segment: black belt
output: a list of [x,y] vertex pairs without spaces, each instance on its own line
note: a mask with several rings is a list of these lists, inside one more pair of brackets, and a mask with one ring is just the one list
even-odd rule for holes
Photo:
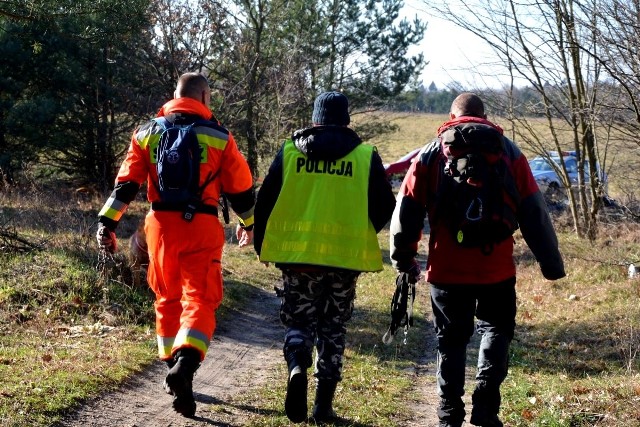
[[[154,202],[153,202],[151,204],[151,209],[155,211],[169,211],[184,212],[188,209],[188,205],[185,203]],[[203,204],[197,204],[196,207],[196,212],[208,214],[216,216],[218,215],[218,211],[216,206],[209,205]]]

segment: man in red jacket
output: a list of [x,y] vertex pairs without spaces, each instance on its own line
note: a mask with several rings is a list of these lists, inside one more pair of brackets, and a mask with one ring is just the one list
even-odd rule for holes
[[466,416],[463,400],[467,346],[474,331],[474,317],[477,318],[477,331],[482,337],[478,355],[476,385],[472,398],[471,424],[484,427],[499,427],[503,425],[498,416],[500,405],[500,387],[507,375],[509,346],[514,334],[516,311],[516,268],[513,258],[514,238],[510,236],[491,242],[489,251],[486,246],[474,247],[463,246],[450,227],[447,216],[439,210],[446,197],[438,193],[438,181],[443,179],[442,170],[448,159],[443,152],[443,140],[460,138],[465,144],[483,143],[476,140],[488,137],[502,142],[504,160],[517,195],[514,212],[523,237],[539,263],[543,276],[550,281],[564,277],[565,273],[556,235],[543,198],[532,175],[526,158],[512,141],[502,135],[502,129],[486,119],[483,102],[477,95],[463,92],[451,105],[450,120],[441,126],[436,139],[424,147],[404,178],[391,222],[390,241],[390,252],[393,265],[400,272],[407,272],[416,282],[420,276],[420,268],[415,258],[427,215],[430,228],[429,248],[425,279],[430,283],[433,320],[436,332],[438,349],[437,383],[440,400],[438,411],[441,427],[461,427]]
[[[253,181],[247,162],[238,149],[232,134],[216,120],[209,108],[210,90],[206,77],[197,73],[187,73],[180,76],[175,93],[175,98],[164,104],[158,113],[166,122],[151,121],[134,130],[127,155],[121,166],[111,195],[100,212],[97,239],[101,249],[113,253],[117,248],[115,230],[119,221],[145,181],[147,182],[147,197],[152,207],[145,219],[145,231],[149,255],[148,282],[155,294],[156,328],[159,357],[167,363],[169,370],[164,383],[165,390],[174,396],[173,406],[176,411],[190,418],[195,414],[196,406],[192,390],[193,375],[205,356],[216,325],[215,312],[222,299],[223,285],[221,261],[224,241],[224,230],[218,218],[218,204],[221,194],[225,194],[240,222],[236,231],[240,246],[247,246],[252,240],[254,197]],[[158,147],[164,126],[186,126],[194,124],[200,155],[197,201],[181,202],[163,200],[159,183],[157,165],[159,156]]]

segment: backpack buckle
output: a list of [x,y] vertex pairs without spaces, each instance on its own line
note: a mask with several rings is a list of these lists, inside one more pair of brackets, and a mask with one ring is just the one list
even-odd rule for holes
[[187,204],[183,213],[183,219],[188,222],[192,221],[197,209],[197,204],[195,203],[187,203]]

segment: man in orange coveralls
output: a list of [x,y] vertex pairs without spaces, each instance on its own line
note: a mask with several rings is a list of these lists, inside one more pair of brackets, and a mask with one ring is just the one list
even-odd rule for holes
[[199,121],[194,127],[201,150],[199,199],[193,218],[185,221],[185,205],[165,202],[160,197],[155,151],[164,127],[152,120],[134,131],[126,158],[120,167],[113,192],[100,212],[97,238],[100,248],[113,254],[117,247],[114,230],[129,204],[135,197],[143,183],[147,179],[147,198],[152,204],[144,222],[150,260],[147,281],[155,294],[156,327],[159,357],[167,363],[169,370],[163,385],[166,391],[173,396],[173,409],[187,418],[194,416],[196,408],[192,388],[193,376],[205,356],[216,325],[215,312],[222,299],[223,285],[221,262],[224,239],[224,230],[217,216],[217,207],[221,194],[225,194],[240,223],[236,231],[240,247],[249,245],[253,237],[253,213],[255,197],[252,178],[247,162],[238,149],[232,134],[217,121],[209,109],[210,89],[206,77],[197,73],[186,73],[180,77],[173,99],[162,106],[157,115],[176,125],[186,125]]

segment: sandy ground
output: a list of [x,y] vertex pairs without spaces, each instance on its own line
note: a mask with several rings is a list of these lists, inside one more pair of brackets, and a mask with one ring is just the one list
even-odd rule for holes
[[[192,419],[183,418],[171,409],[171,397],[162,390],[161,383],[166,371],[164,364],[158,362],[128,381],[119,389],[87,403],[55,426],[74,427],[107,427],[216,426],[222,427],[243,426],[249,418],[254,418],[262,409],[238,404],[234,397],[247,393],[271,379],[278,365],[283,363],[281,350],[283,329],[277,316],[279,301],[274,294],[257,290],[251,305],[229,315],[219,325],[206,357],[194,379],[194,389],[197,405],[196,417]],[[408,396],[410,406],[406,415],[412,418],[403,427],[438,427],[434,404],[438,402],[434,384],[435,355],[431,328],[425,331],[418,331],[414,329],[409,332],[425,334],[425,354],[416,364],[414,369],[415,387]],[[419,305],[425,307],[424,302]]]

